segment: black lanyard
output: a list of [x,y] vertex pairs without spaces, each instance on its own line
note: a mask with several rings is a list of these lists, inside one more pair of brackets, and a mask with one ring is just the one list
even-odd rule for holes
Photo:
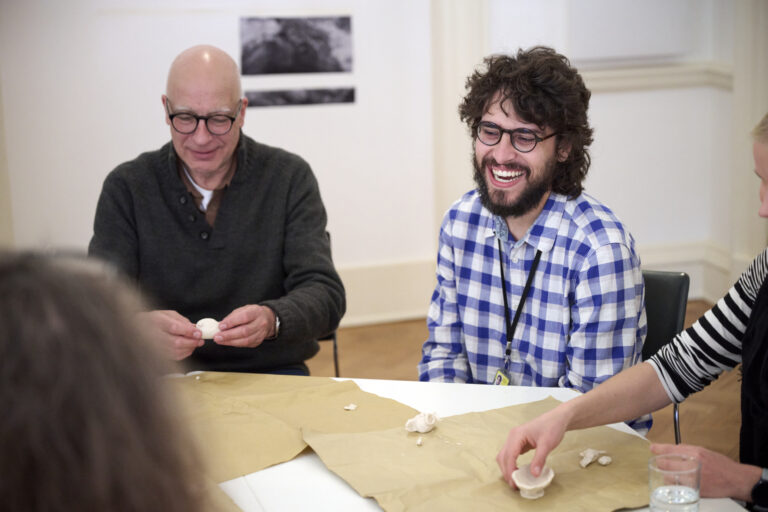
[[503,266],[503,256],[501,242],[500,238],[497,238],[498,244],[502,289],[505,312],[506,330],[506,345],[504,365],[505,370],[509,370],[512,342],[519,319],[521,313],[530,289],[531,284],[541,256],[541,250],[537,250],[529,272],[525,286],[512,323],[510,325],[510,310],[508,304],[505,276]]

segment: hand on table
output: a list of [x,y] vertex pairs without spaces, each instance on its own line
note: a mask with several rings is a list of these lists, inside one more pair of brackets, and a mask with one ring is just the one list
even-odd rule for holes
[[723,498],[728,497],[750,502],[752,488],[759,479],[761,474],[761,468],[754,466],[739,463],[726,456],[702,447],[683,444],[678,445],[670,444],[652,444],[650,448],[655,455],[668,454],[679,454],[691,456],[701,461],[702,468],[701,473],[700,496],[704,498]]
[[248,347],[253,348],[259,346],[265,339],[275,336],[275,314],[269,307],[256,305],[247,305],[236,309],[219,322],[220,332],[212,338],[217,344],[238,347]]
[[154,338],[158,339],[163,349],[172,358],[177,361],[188,357],[198,347],[204,344],[200,331],[194,324],[177,312],[172,310],[155,310],[138,314],[141,324],[149,327]]
[[566,430],[566,421],[554,409],[528,422],[511,429],[504,445],[496,458],[497,463],[505,480],[511,487],[516,488],[510,475],[517,469],[517,458],[522,454],[532,449],[536,449],[531,464],[531,473],[535,476],[539,476],[545,464],[546,458],[551,451],[562,441]]

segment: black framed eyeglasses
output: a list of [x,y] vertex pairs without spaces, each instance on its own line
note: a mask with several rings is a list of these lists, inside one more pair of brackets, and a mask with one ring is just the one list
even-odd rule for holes
[[524,128],[519,128],[511,130],[504,129],[493,123],[485,121],[480,121],[476,129],[476,136],[479,141],[488,146],[493,146],[499,143],[505,133],[509,134],[511,142],[514,148],[520,152],[526,153],[533,151],[538,143],[557,135],[556,132],[541,138],[531,130]]
[[203,120],[207,130],[213,135],[225,135],[230,131],[242,108],[242,101],[239,101],[237,110],[234,116],[230,116],[225,114],[218,114],[202,116],[187,112],[171,113],[168,106],[169,102],[166,98],[166,110],[172,126],[178,132],[186,135],[194,133],[198,126],[199,121]]

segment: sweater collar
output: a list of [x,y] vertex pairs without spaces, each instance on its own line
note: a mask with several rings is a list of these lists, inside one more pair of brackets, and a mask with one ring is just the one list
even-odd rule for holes
[[[228,174],[223,183],[223,186],[228,186],[239,173],[237,171],[243,169],[247,169],[248,163],[248,152],[246,146],[246,136],[240,131],[239,140],[234,152],[236,161],[236,165]],[[181,175],[183,174],[182,163],[179,159],[171,140],[168,144],[168,161],[169,169],[173,173],[178,176],[180,181],[184,182]]]

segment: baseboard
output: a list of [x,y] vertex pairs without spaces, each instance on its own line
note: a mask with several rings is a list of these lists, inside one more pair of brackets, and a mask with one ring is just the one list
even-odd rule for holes
[[731,69],[726,66],[712,62],[671,64],[663,66],[650,66],[604,69],[600,70],[582,70],[581,74],[587,86],[593,93],[600,92],[611,92],[666,89],[675,88],[710,87],[730,91],[733,87],[733,74]]
[[[429,259],[373,265],[338,268],[347,293],[347,312],[342,322],[342,327],[348,327],[401,321],[425,317],[435,283],[435,260]],[[691,279],[689,298],[715,302],[729,289],[735,278],[752,260],[753,256],[731,254],[726,248],[710,242],[644,247],[638,248],[643,267],[648,269],[681,271],[688,273]]]
[[435,283],[435,259],[428,260],[400,262],[386,264],[339,268],[338,270],[346,289],[347,303],[347,312],[341,323],[341,327],[393,322],[425,317],[429,306],[431,296]]
[[638,248],[643,268],[658,270],[668,270],[686,272],[690,278],[689,300],[700,299],[714,303],[725,294],[741,271],[752,261],[752,257],[738,257],[730,252],[727,248],[712,242],[698,242],[697,243],[644,247]]

